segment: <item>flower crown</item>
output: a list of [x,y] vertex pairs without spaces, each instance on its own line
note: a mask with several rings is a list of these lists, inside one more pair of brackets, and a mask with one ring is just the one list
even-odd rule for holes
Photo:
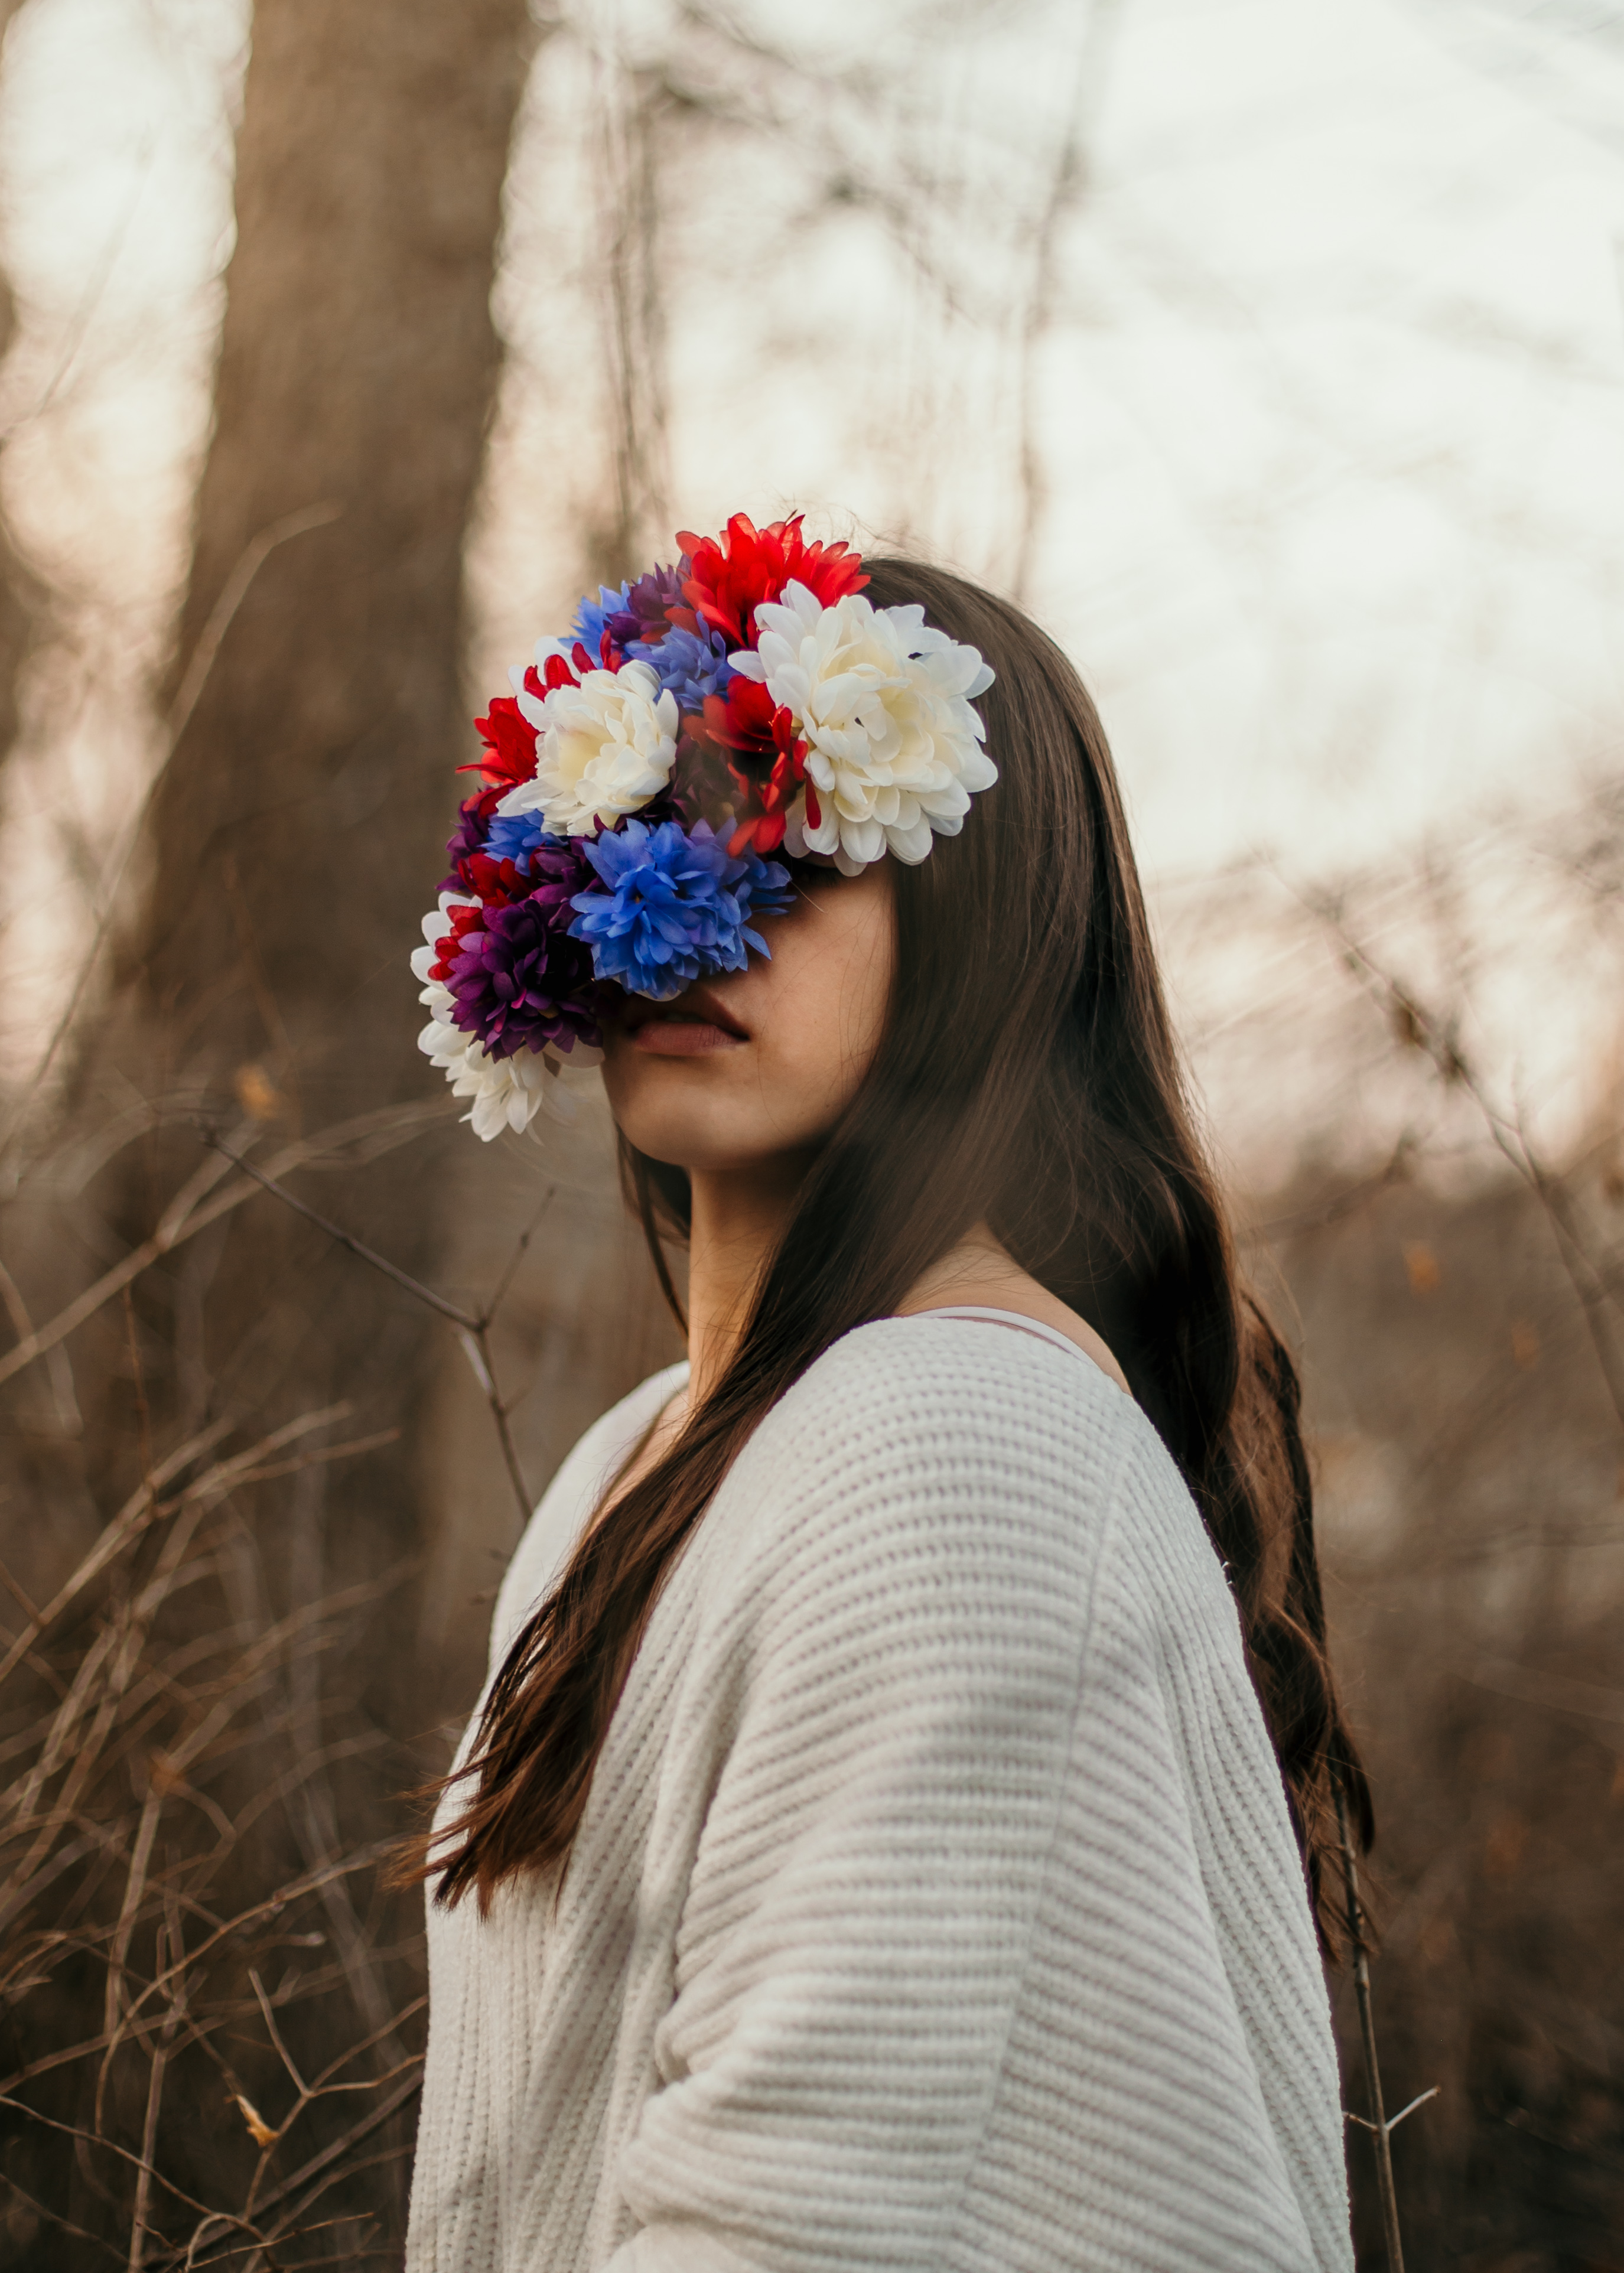
[[580,604],[568,641],[546,641],[476,725],[483,739],[479,789],[462,804],[447,875],[411,963],[431,1016],[418,1046],[473,1107],[467,1116],[482,1139],[529,1126],[563,1063],[596,1064],[607,986],[665,1001],[702,977],[745,968],[748,950],[770,954],[751,919],[784,911],[795,896],[788,869],[769,855],[826,855],[848,876],[891,852],[909,864],[925,859],[936,835],[958,834],[972,797],[997,779],[973,703],[995,676],[975,650],[925,625],[922,606],[873,607],[860,556],[843,544],[808,543],[799,516],[759,529],[737,514],[718,539],[679,533],[680,560]]

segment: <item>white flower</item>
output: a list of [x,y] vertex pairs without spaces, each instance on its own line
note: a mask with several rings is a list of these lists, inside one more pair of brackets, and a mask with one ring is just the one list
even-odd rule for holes
[[793,712],[795,733],[808,745],[807,774],[817,794],[818,825],[808,825],[803,793],[791,810],[788,848],[832,854],[841,871],[853,875],[889,851],[906,862],[917,864],[930,853],[933,834],[959,834],[972,796],[996,782],[997,770],[981,746],[984,728],[970,701],[992,684],[994,675],[976,651],[926,624],[921,605],[877,610],[861,595],[848,595],[825,608],[804,585],[791,581],[781,601],[756,607],[757,647],[729,656],[737,672],[765,684],[775,701]]
[[[498,808],[504,815],[540,808],[547,831],[556,836],[594,835],[601,826],[637,810],[667,786],[674,761],[680,718],[677,704],[647,664],[633,660],[616,671],[589,670],[578,684],[556,686],[539,696],[524,690],[523,671],[512,673],[522,714],[538,731],[535,776],[509,791]],[[543,660],[558,644],[546,641],[537,652]]]
[[[437,958],[438,943],[453,931],[448,912],[456,906],[470,906],[477,904],[474,895],[441,890],[436,909],[422,918],[422,930],[425,944],[414,950],[410,960],[413,974],[426,986],[436,986],[442,994],[447,990],[430,979],[430,970]],[[419,999],[427,1001],[428,994],[426,991]]]
[[418,1046],[436,1067],[445,1071],[455,1096],[472,1099],[471,1110],[463,1117],[484,1141],[490,1142],[508,1126],[522,1134],[543,1108],[568,1118],[557,1082],[560,1065],[551,1054],[523,1051],[500,1060],[491,1059],[479,1043],[448,1023],[449,994],[437,988],[444,1002],[431,1004],[431,1020],[419,1037]]
[[525,1049],[504,1059],[492,1059],[477,1039],[453,1024],[455,998],[444,984],[429,977],[438,942],[447,931],[447,911],[451,906],[472,904],[469,896],[442,893],[439,907],[422,920],[426,945],[415,950],[410,959],[413,974],[425,982],[419,999],[430,1011],[430,1020],[418,1037],[417,1046],[447,1077],[455,1096],[472,1099],[471,1111],[463,1116],[482,1139],[489,1143],[507,1127],[523,1134],[541,1110],[566,1122],[573,1117],[575,1101],[557,1080],[566,1064],[587,1068],[600,1063],[602,1053],[577,1041],[567,1058],[550,1046],[538,1053]]

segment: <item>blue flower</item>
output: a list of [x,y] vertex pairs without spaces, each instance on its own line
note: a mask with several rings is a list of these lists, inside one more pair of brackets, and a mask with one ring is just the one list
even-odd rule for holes
[[687,832],[674,821],[650,829],[635,818],[580,846],[605,888],[575,896],[571,935],[590,944],[597,977],[656,1001],[668,1000],[703,976],[745,968],[748,949],[770,955],[766,941],[748,926],[750,916],[784,911],[794,896],[786,868],[750,853],[734,859],[703,819]]
[[558,848],[561,841],[546,832],[540,810],[532,810],[508,815],[498,811],[491,821],[485,849],[493,860],[511,859],[523,875],[530,874],[531,858],[539,848]]
[[635,640],[624,649],[628,656],[644,662],[653,670],[663,688],[671,692],[683,712],[699,714],[708,694],[724,694],[730,681],[737,675],[727,660],[727,644],[722,634],[708,626],[697,634],[672,626],[657,641]]
[[626,611],[629,596],[629,587],[624,583],[617,589],[600,586],[598,600],[587,595],[579,603],[570,629],[570,638],[585,645],[595,666],[598,664],[607,619]]

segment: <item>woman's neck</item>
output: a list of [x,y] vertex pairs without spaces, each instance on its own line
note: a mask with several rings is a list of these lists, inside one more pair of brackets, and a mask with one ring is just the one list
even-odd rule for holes
[[922,1276],[897,1307],[897,1316],[914,1315],[940,1308],[994,1309],[1023,1317],[1065,1334],[1124,1392],[1132,1394],[1121,1365],[1094,1327],[1019,1265],[985,1223],[977,1224],[951,1252]]
[[688,1401],[691,1410],[703,1401],[726,1371],[741,1334],[764,1267],[783,1233],[808,1162],[786,1156],[741,1172],[690,1171],[691,1209],[688,1306],[690,1376]]
[[[690,1378],[683,1409],[694,1411],[725,1374],[743,1329],[763,1272],[783,1232],[807,1163],[799,1158],[773,1160],[750,1171],[724,1174],[693,1172],[688,1294]],[[1116,1358],[1094,1328],[1015,1263],[988,1226],[974,1226],[898,1303],[896,1314],[903,1317],[945,1305],[1002,1308],[1048,1324],[1076,1341],[1124,1391],[1130,1386]]]

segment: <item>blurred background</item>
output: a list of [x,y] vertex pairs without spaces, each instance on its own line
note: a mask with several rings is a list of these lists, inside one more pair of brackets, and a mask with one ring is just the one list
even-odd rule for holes
[[[1624,8],[1596,0],[0,0],[0,1752],[8,1779],[0,1909],[0,2256],[18,2268],[398,2262],[422,2030],[420,1909],[379,1867],[477,1692],[492,1594],[528,1505],[585,1423],[673,1351],[673,1332],[617,1196],[602,1098],[581,1078],[570,1126],[478,1145],[413,1046],[421,1016],[408,968],[483,701],[588,586],[670,557],[672,530],[805,508],[819,533],[921,550],[1019,597],[1077,658],[1113,738],[1184,1037],[1254,1279],[1303,1358],[1338,1661],[1377,1790],[1375,2018],[1389,2114],[1436,2090],[1392,2135],[1408,2264],[1487,2273],[1598,2273],[1624,2261]],[[1362,2264],[1383,2264],[1369,2135],[1349,2127]],[[1367,2110],[1348,1981],[1335,1984],[1350,2109]]]

